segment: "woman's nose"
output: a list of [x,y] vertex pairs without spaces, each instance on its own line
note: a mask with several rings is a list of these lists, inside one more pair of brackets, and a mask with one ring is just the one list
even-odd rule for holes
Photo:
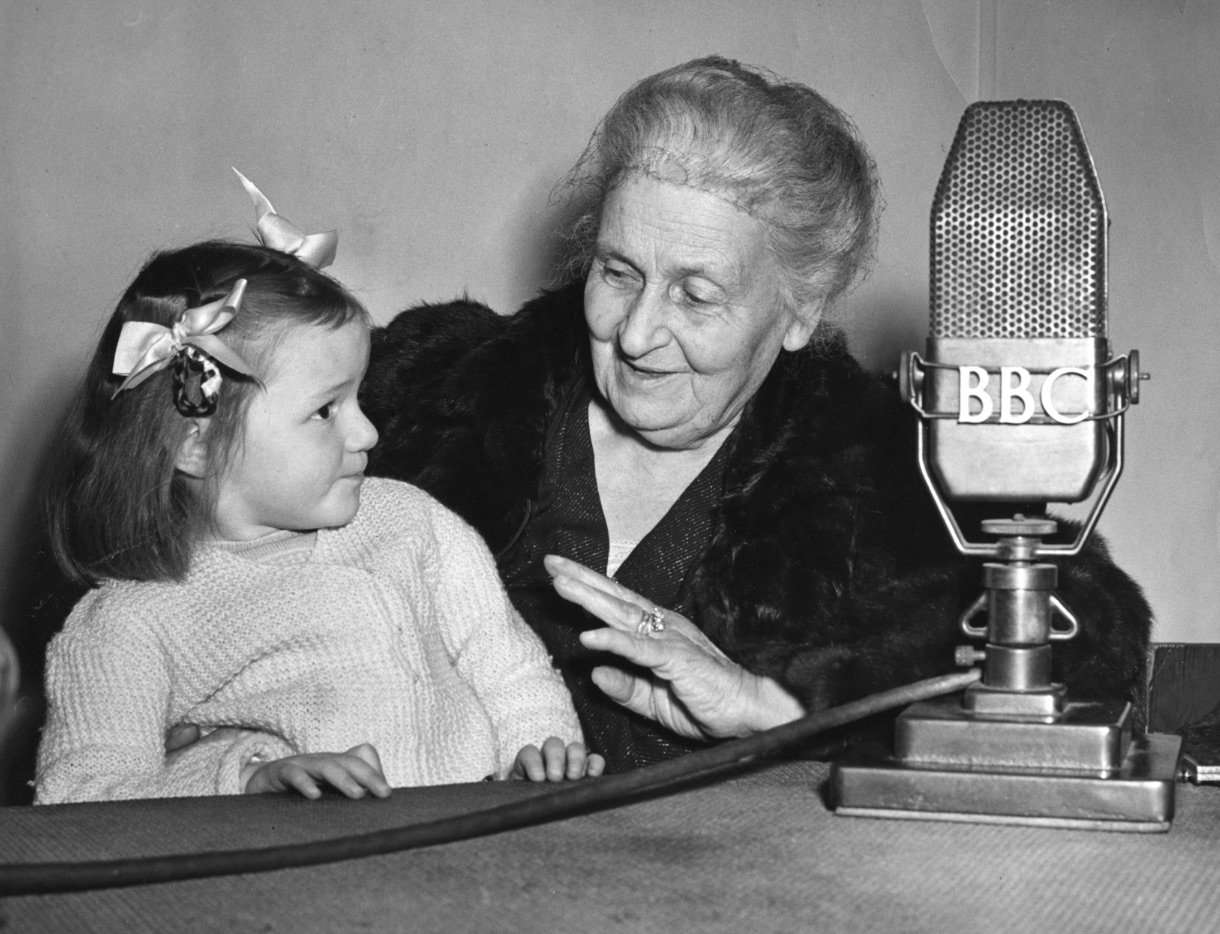
[[660,290],[644,289],[635,296],[618,328],[617,341],[621,352],[629,358],[636,359],[663,345],[668,339],[666,320],[666,296]]

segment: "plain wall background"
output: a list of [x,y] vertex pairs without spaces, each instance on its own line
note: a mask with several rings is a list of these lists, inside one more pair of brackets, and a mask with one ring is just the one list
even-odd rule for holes
[[1145,587],[1158,617],[1157,641],[1217,641],[1220,444],[1209,402],[1218,396],[1217,262],[1220,236],[1220,2],[1179,0],[667,0],[529,0],[525,2],[382,0],[216,0],[35,3],[3,0],[0,10],[0,430],[0,608],[21,581],[21,556],[33,541],[30,495],[52,430],[106,316],[150,251],[213,236],[250,237],[254,210],[228,167],[237,166],[261,187],[280,212],[307,230],[340,229],[340,253],[332,272],[358,292],[382,322],[404,305],[468,293],[508,312],[547,283],[559,211],[547,205],[553,190],[614,98],[639,77],[699,55],[720,52],[810,84],[854,116],[878,163],[888,201],[876,271],[842,308],[857,352],[875,369],[890,370],[903,349],[922,349],[927,327],[928,211],[943,161],[964,105],[978,99],[1063,98],[1072,104],[1084,128],[1111,212],[1110,337],[1116,353],[1138,348],[1153,379],[1128,421],[1128,466],[1100,526],[1120,563]]

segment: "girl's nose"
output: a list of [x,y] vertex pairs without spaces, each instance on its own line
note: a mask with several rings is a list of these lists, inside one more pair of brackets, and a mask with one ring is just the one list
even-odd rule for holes
[[375,446],[379,437],[377,429],[357,405],[356,413],[357,417],[349,434],[348,443],[349,449],[356,452],[361,452],[369,450]]

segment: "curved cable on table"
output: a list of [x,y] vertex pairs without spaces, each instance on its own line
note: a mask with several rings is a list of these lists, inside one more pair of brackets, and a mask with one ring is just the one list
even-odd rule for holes
[[645,791],[651,791],[747,760],[761,757],[830,729],[900,706],[961,690],[980,678],[978,669],[920,681],[812,714],[782,726],[630,771],[576,782],[549,793],[505,805],[422,823],[302,844],[101,861],[25,863],[0,866],[0,896],[46,894],[130,886],[294,868],[379,855],[504,832],[618,804]]

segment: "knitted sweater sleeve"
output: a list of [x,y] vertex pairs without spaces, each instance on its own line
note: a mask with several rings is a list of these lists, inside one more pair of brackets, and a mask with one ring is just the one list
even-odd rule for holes
[[511,768],[520,749],[529,744],[538,745],[553,735],[567,742],[584,741],[570,695],[536,634],[530,629],[512,605],[499,580],[493,558],[476,532],[454,513],[437,505],[434,517],[436,537],[439,544],[437,599],[440,619],[445,620],[445,635],[460,675],[471,684],[485,706],[496,730],[498,775],[503,778]]
[[240,793],[239,772],[252,757],[275,758],[292,752],[280,738],[245,730],[221,730],[181,751],[167,756],[164,748],[171,694],[171,665],[155,630],[138,604],[119,595],[94,593],[85,598],[49,648],[46,681],[49,713],[38,753],[35,802],[41,804],[81,801]]

